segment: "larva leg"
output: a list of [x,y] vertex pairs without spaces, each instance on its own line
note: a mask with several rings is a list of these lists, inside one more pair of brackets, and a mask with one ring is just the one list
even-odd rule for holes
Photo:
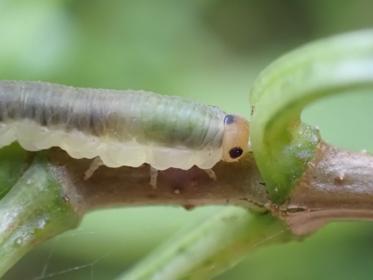
[[215,181],[217,180],[217,177],[215,172],[211,169],[204,169],[205,173],[209,176],[209,178]]
[[104,165],[103,161],[98,157],[97,157],[93,159],[88,169],[85,171],[84,176],[84,180],[88,180],[100,166]]
[[150,167],[150,185],[155,189],[157,188],[157,184],[158,170],[151,166]]

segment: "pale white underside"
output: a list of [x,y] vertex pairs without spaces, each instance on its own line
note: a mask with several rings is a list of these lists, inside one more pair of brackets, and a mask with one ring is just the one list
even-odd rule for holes
[[100,157],[104,164],[109,167],[115,167],[126,166],[137,167],[145,163],[147,163],[159,170],[163,170],[171,167],[182,169],[188,169],[195,165],[203,169],[211,169],[222,157],[222,147],[199,150],[194,150],[183,147],[160,147],[153,143],[145,144],[147,145],[137,143],[135,139],[122,143],[109,138],[98,137],[85,134],[78,130],[67,132],[61,129],[47,128],[41,126],[35,122],[27,120],[20,120],[7,123],[0,123],[0,148],[13,142],[18,141],[23,148],[29,151],[35,151],[47,149],[53,147],[59,147],[64,150],[72,157],[77,159],[84,158],[93,159],[91,158]]

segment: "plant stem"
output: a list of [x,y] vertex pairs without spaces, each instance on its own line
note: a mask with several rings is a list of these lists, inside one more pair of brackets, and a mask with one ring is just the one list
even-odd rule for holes
[[274,62],[264,70],[255,83],[251,93],[251,102],[253,106],[253,113],[251,125],[251,142],[259,170],[265,181],[272,201],[279,204],[285,202],[292,189],[307,168],[307,163],[315,156],[316,148],[320,141],[318,130],[301,122],[301,111],[310,103],[327,96],[373,88],[373,30],[345,34],[317,41],[291,52]]
[[78,225],[80,218],[65,198],[60,185],[49,173],[46,163],[42,160],[35,160],[30,167],[0,202],[0,277],[26,253],[40,243],[62,232],[75,227]]
[[219,162],[213,169],[216,175],[216,179],[212,179],[205,171],[195,167],[188,170],[181,170],[172,168],[162,171],[158,171],[157,186],[153,187],[150,183],[150,168],[148,164],[137,168],[128,167],[112,168],[101,166],[88,180],[84,180],[84,173],[89,168],[91,161],[83,159],[79,160],[71,159],[66,153],[59,149],[54,149],[49,152],[49,163],[54,174],[59,180],[75,207],[82,213],[100,208],[146,205],[174,205],[183,206],[188,209],[203,205],[237,205],[249,208],[263,209],[263,205],[268,202],[267,194],[252,154],[249,154],[236,163],[229,163]]
[[288,223],[292,231],[299,235],[308,234],[330,221],[341,219],[345,219],[373,220],[373,156],[365,153],[355,153],[337,149],[322,142],[319,146],[314,160],[309,164],[307,170],[293,190],[287,202],[280,207],[280,214],[284,220]]
[[[267,207],[286,221],[293,233],[300,234],[308,233],[318,228],[331,219],[340,218],[353,218],[358,219],[373,218],[373,156],[362,153],[349,153],[324,144],[318,147],[315,159],[309,163],[306,173],[291,193],[288,203],[282,205],[270,204],[253,158],[248,156],[236,164],[219,163],[214,169],[218,180],[211,180],[202,170],[194,169],[185,171],[177,170],[160,171],[157,189],[153,189],[149,184],[149,166],[134,168],[124,167],[116,169],[102,167],[88,180],[84,180],[84,173],[91,161],[70,159],[63,151],[55,149],[49,153],[48,166],[42,161],[35,161],[8,194],[0,202],[0,275],[36,244],[77,225],[82,214],[88,211],[103,207],[160,204],[187,206],[225,203],[249,207],[253,202],[259,209]],[[237,262],[243,255],[259,245],[282,239],[289,235],[281,222],[269,215],[254,215],[244,209],[234,208],[226,211],[194,227],[190,234],[178,235],[175,247],[167,247],[166,252],[152,255],[156,263],[150,265],[150,258],[146,263],[153,268],[146,272],[155,274],[156,268],[171,268],[176,270],[174,260],[184,260],[191,263],[190,269],[195,272],[195,279],[207,272],[215,274]],[[193,258],[186,260],[186,254],[176,250],[191,245],[190,250],[185,250]],[[180,265],[180,275],[187,272],[187,266]],[[218,263],[215,268],[208,269],[208,262]],[[130,275],[141,275],[137,267]],[[212,248],[202,247],[207,244]],[[166,265],[168,259],[172,264]],[[46,222],[44,227],[38,228]]]
[[3,198],[12,187],[22,175],[25,170],[26,170],[30,163],[31,158],[31,154],[23,149],[17,144],[13,144],[11,145],[0,149],[0,199]]
[[292,237],[284,224],[277,219],[269,215],[264,214],[258,215],[251,213],[244,209],[233,207],[229,207],[208,220],[193,226],[191,230],[184,233],[176,234],[176,238],[172,239],[150,255],[127,274],[121,276],[116,280],[153,280],[160,279],[164,280],[187,279],[208,279],[235,265],[245,255],[258,247],[276,242],[285,241]]

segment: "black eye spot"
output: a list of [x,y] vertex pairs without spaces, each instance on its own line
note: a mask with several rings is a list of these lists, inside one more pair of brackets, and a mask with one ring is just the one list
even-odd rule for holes
[[229,151],[229,153],[231,158],[235,159],[239,157],[243,154],[243,150],[239,147],[235,147],[233,148]]
[[225,116],[224,121],[225,124],[230,124],[234,123],[235,119],[236,118],[232,115],[229,115],[229,114]]

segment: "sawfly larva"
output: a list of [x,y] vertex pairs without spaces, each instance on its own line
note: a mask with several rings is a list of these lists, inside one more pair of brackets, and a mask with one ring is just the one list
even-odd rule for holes
[[147,163],[159,171],[170,168],[188,169],[195,165],[203,169],[210,169],[220,160],[231,162],[238,160],[248,149],[249,126],[246,120],[238,116],[226,114],[216,107],[199,104],[176,97],[164,96],[149,92],[128,90],[124,91],[116,90],[77,88],[49,83],[25,81],[0,81],[0,148],[17,140],[23,148],[30,151],[44,150],[53,147],[59,147],[66,151],[72,158],[99,158],[105,166],[112,167],[128,166],[135,167]]

